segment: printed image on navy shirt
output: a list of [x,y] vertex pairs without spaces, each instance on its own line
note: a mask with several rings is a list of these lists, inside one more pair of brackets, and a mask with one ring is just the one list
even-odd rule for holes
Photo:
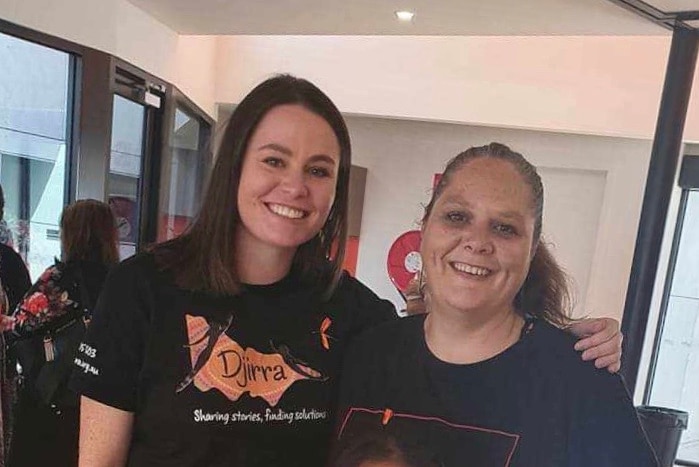
[[[217,389],[232,401],[236,401],[245,393],[264,399],[270,407],[274,407],[289,387],[299,380],[325,380],[320,372],[300,363],[294,363],[289,356],[285,356],[278,353],[269,354],[260,352],[252,348],[244,348],[226,335],[222,334],[218,338],[206,363],[194,377],[193,383],[201,391]],[[192,367],[195,366],[200,355],[207,347],[209,325],[203,317],[186,316]]]
[[[409,467],[509,467],[519,441],[519,435],[489,428],[459,424],[435,417],[403,413],[394,413],[391,409],[379,410],[352,408],[348,412],[340,427],[333,467],[360,467],[366,463],[385,461],[385,452],[398,453],[402,461],[399,465]],[[376,453],[376,458],[371,458],[371,453]]]

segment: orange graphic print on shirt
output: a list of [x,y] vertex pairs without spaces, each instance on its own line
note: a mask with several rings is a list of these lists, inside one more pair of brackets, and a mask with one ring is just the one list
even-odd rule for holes
[[[312,379],[323,379],[321,373],[305,365],[286,361],[280,353],[266,354],[251,348],[244,348],[224,333],[219,337],[207,362],[193,378],[194,386],[204,392],[214,389],[219,390],[232,401],[237,401],[246,391],[253,397],[262,397],[271,407],[275,406],[289,387],[299,380]],[[209,329],[209,325],[204,318],[186,315],[186,322],[192,367],[194,366],[201,352],[206,348],[208,338],[205,337]]]

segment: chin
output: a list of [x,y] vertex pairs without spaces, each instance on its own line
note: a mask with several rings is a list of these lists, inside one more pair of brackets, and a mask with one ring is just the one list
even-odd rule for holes
[[304,237],[299,237],[285,236],[287,237],[271,239],[268,242],[282,248],[298,248],[304,244],[308,242],[314,238],[314,236],[309,237],[303,236]]
[[492,304],[487,301],[478,299],[474,299],[474,297],[455,297],[454,299],[444,301],[445,305],[452,309],[464,314],[475,313],[488,308],[492,307]]

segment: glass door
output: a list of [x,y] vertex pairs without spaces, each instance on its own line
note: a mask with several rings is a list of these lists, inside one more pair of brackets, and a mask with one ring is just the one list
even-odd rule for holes
[[155,210],[151,205],[153,199],[157,200],[159,176],[159,148],[158,141],[162,111],[161,105],[164,85],[149,82],[149,77],[132,67],[124,69],[125,64],[118,63],[115,68],[115,76],[113,103],[109,170],[107,180],[107,200],[115,215],[119,232],[120,254],[121,259],[131,256],[137,252],[140,246],[154,240],[152,233],[155,223]]
[[661,309],[660,318],[644,400],[645,404],[667,407],[689,412],[689,426],[683,434],[678,454],[678,465],[699,465],[699,376],[699,157],[685,157],[679,182],[683,188],[672,253]]
[[69,197],[67,190],[72,142],[72,122],[76,64],[77,58],[68,53],[0,33],[0,154],[0,180],[4,194],[5,205],[0,217],[0,240],[17,250],[26,262],[33,280],[60,255],[59,229],[58,224],[60,214]]
[[107,182],[108,192],[108,201],[115,215],[119,233],[120,253],[121,259],[135,254],[139,239],[142,174],[145,147],[146,111],[145,105],[134,102],[119,95],[114,95],[111,145],[109,171]]
[[209,147],[212,121],[175,89],[174,94],[175,109],[169,124],[169,130],[164,139],[169,142],[163,156],[162,166],[157,236],[158,241],[168,240],[181,234],[187,227],[198,211],[207,176],[212,162],[211,152]]

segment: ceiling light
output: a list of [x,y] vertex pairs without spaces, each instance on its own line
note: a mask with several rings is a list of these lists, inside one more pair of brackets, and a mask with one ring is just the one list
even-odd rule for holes
[[414,16],[414,12],[406,10],[401,10],[403,11],[397,11],[396,10],[395,15],[399,20],[407,22],[412,20]]

